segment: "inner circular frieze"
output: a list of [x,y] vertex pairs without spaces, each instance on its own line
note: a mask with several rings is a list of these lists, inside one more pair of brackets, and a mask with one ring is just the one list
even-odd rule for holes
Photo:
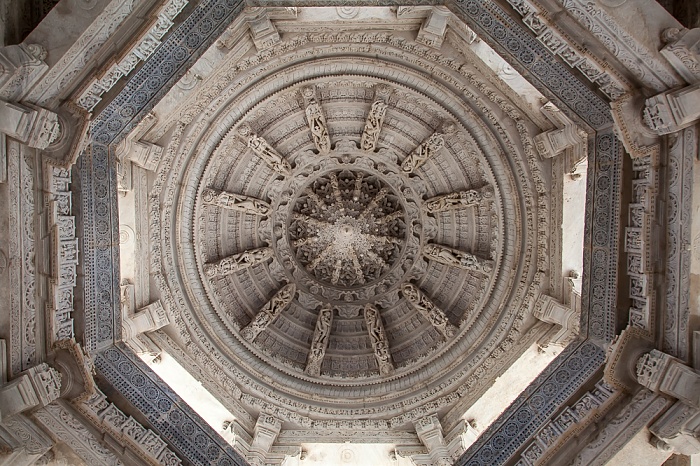
[[406,242],[406,232],[405,215],[402,203],[391,187],[376,175],[352,169],[345,169],[330,172],[320,176],[304,187],[292,206],[291,218],[287,228],[288,238],[297,261],[310,275],[323,284],[343,288],[357,288],[372,283],[388,273],[396,263]]

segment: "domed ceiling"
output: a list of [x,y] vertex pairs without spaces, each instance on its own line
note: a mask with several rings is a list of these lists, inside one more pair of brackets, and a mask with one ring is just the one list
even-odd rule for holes
[[242,61],[222,61],[205,89],[163,128],[164,151],[150,197],[152,257],[156,282],[166,306],[177,317],[175,341],[226,387],[234,384],[243,404],[254,410],[273,412],[285,422],[306,426],[325,420],[377,423],[395,428],[427,413],[445,409],[490,385],[483,375],[512,361],[535,293],[540,290],[548,262],[549,222],[548,178],[541,175],[530,134],[537,127],[453,50],[451,59],[401,36],[382,32],[299,34]]

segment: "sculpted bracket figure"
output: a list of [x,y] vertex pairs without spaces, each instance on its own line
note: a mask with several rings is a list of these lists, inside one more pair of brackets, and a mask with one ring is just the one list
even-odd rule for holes
[[410,283],[407,283],[402,286],[402,294],[414,309],[415,309],[443,335],[446,339],[454,336],[457,330],[455,326],[450,323],[443,311],[434,305],[422,292],[418,287]]
[[243,138],[247,145],[253,152],[270,166],[274,170],[284,176],[289,176],[291,173],[291,167],[287,161],[264,139],[256,134],[248,124],[245,123],[239,126],[238,131],[239,135]]
[[312,137],[317,149],[321,155],[327,155],[331,149],[331,142],[325,117],[321,105],[315,100],[315,90],[311,87],[306,87],[302,89],[302,96],[306,103],[306,108],[305,112]]
[[388,106],[383,100],[379,99],[374,101],[367,116],[361,142],[361,148],[365,151],[374,151],[375,149],[380,135],[381,129]]
[[254,319],[241,331],[241,336],[248,341],[252,342],[264,330],[280,315],[282,311],[288,308],[296,293],[296,286],[292,283],[283,286],[256,315]]
[[364,311],[364,318],[375,355],[379,368],[380,375],[388,375],[394,372],[394,369],[389,350],[388,342],[379,311],[371,305],[367,304]]
[[426,258],[447,265],[464,269],[485,273],[487,274],[491,272],[493,268],[493,261],[482,259],[472,254],[436,244],[430,243],[424,247],[423,253]]
[[205,203],[218,206],[227,209],[235,210],[255,215],[266,216],[270,213],[270,205],[264,201],[251,197],[219,190],[209,188],[205,188],[202,192],[202,198]]
[[425,211],[430,214],[459,208],[475,206],[487,199],[493,197],[493,192],[492,187],[488,186],[477,190],[469,190],[450,193],[434,197],[425,201],[424,206]]
[[333,315],[333,311],[331,305],[325,305],[319,312],[316,325],[307,359],[307,363],[305,371],[308,375],[319,376],[323,360],[329,341]]
[[246,251],[226,257],[215,263],[205,264],[203,268],[206,276],[210,278],[218,276],[223,276],[252,266],[256,264],[264,262],[273,257],[273,249],[268,247],[264,247]]

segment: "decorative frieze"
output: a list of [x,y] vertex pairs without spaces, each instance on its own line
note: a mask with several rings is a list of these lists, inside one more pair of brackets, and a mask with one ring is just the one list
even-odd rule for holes
[[180,465],[182,462],[161,437],[151,430],[144,427],[134,418],[125,414],[116,406],[107,400],[107,397],[98,389],[95,394],[87,400],[75,405],[78,410],[83,414],[98,428],[105,431],[121,444],[137,454],[149,464],[155,466],[164,464],[170,466]]
[[51,290],[48,313],[51,332],[49,336],[49,343],[64,339],[70,339],[74,337],[73,309],[74,291],[76,284],[79,249],[76,231],[75,218],[72,214],[72,194],[70,190],[71,176],[70,170],[58,167],[51,167],[49,177],[49,219],[52,241],[52,278],[50,282]]
[[188,0],[170,0],[161,7],[151,27],[126,53],[122,59],[112,64],[100,77],[93,80],[78,97],[76,102],[78,106],[91,113],[101,100],[103,95],[111,89],[123,77],[128,75],[141,61],[145,61],[161,43],[161,40],[174,24],[173,19],[188,5]]
[[599,381],[592,390],[588,391],[570,405],[565,407],[552,419],[540,428],[534,439],[525,448],[516,465],[521,466],[530,466],[547,464],[553,453],[560,447],[563,440],[573,435],[577,430],[599,418],[616,398],[616,390],[603,381]]
[[534,2],[527,0],[507,0],[521,16],[524,24],[535,33],[536,37],[549,51],[558,56],[569,66],[577,69],[592,82],[598,84],[603,92],[612,99],[616,99],[624,93],[629,84],[615,72],[609,69],[591,54],[577,44],[551,24],[545,12]]

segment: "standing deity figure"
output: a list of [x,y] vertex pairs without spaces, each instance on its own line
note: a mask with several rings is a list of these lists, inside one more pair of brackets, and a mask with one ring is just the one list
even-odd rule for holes
[[261,216],[267,216],[270,211],[270,205],[264,201],[251,197],[238,194],[221,191],[209,188],[205,188],[202,192],[202,198],[205,203],[215,205],[224,208]]
[[252,342],[263,331],[279,316],[282,311],[288,308],[296,293],[296,286],[291,283],[282,287],[263,307],[256,315],[252,321],[245,327],[241,330],[241,336],[248,341]]
[[319,152],[324,155],[329,153],[331,149],[331,142],[327,127],[326,121],[319,104],[313,99],[307,106],[305,111],[308,123],[312,136],[314,142]]
[[421,291],[418,287],[409,283],[402,285],[402,293],[404,297],[410,304],[416,310],[447,339],[453,337],[456,332],[455,326],[450,323],[443,311],[434,305]]
[[493,268],[493,262],[489,260],[484,260],[472,254],[432,243],[428,243],[424,248],[423,253],[426,258],[447,265],[455,267],[489,274]]
[[271,168],[284,176],[291,175],[291,167],[287,161],[264,139],[253,132],[249,125],[245,123],[239,126],[238,131],[239,135],[246,141],[248,147],[259,157],[268,164]]
[[319,312],[316,325],[307,359],[307,363],[305,371],[308,375],[319,376],[322,364],[329,341],[332,322],[333,312],[332,308],[326,304]]
[[458,208],[474,206],[479,204],[486,199],[491,198],[493,194],[491,186],[476,190],[471,190],[455,192],[434,197],[426,201],[424,205],[426,213],[435,213]]
[[205,275],[210,278],[218,276],[222,276],[251,267],[253,265],[264,262],[273,257],[273,249],[268,247],[264,247],[246,251],[226,257],[215,263],[209,264],[205,264],[203,268]]
[[380,375],[387,375],[393,373],[394,369],[389,350],[388,340],[387,340],[379,311],[371,305],[367,304],[364,310],[364,316],[371,343],[375,354],[375,358],[378,364]]
[[403,173],[412,173],[421,166],[431,157],[435,155],[439,150],[443,148],[445,143],[443,133],[435,132],[422,143],[413,150],[403,162],[401,166]]
[[375,100],[372,104],[370,111],[367,117],[361,141],[361,149],[365,151],[374,151],[379,138],[384,118],[388,107],[386,103],[381,100]]

